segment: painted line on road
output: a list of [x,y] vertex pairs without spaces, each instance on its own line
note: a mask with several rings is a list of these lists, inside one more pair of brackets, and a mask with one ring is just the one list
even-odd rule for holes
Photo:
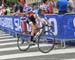
[[15,40],[16,42],[17,38],[13,38],[11,39],[1,39],[0,42],[8,41]]
[[1,31],[0,30],[0,34],[2,33],[6,33]]
[[3,35],[10,35],[4,32],[0,32],[1,35],[0,36]]
[[1,43],[0,46],[4,46],[8,45],[17,44],[17,42],[7,42],[5,43]]
[[[18,47],[11,47],[9,48],[2,48],[1,47],[0,52],[9,51],[18,50]],[[44,47],[48,45],[47,44],[41,44],[40,47]],[[30,48],[36,48],[37,47],[37,43],[35,46],[31,46]],[[26,46],[22,46],[22,48],[28,47]],[[16,42],[16,44],[17,44],[17,43]]]
[[12,38],[14,36],[4,36],[0,37],[0,39],[7,38]]
[[75,60],[75,58],[71,58],[73,59],[61,59],[64,60]]
[[4,33],[0,33],[1,35],[0,36],[3,35],[9,35],[11,34]]
[[70,48],[72,49],[68,48],[70,49],[63,49],[57,50],[53,50],[50,52],[45,54],[40,52],[31,52],[27,53],[29,52],[25,53],[22,53],[12,54],[0,56],[0,59],[9,59],[18,58],[31,57],[40,56],[53,55],[62,54],[71,53],[75,53],[75,48]]

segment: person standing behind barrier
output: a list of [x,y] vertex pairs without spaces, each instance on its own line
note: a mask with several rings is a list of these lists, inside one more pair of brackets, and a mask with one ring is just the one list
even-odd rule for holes
[[9,6],[6,7],[5,15],[10,16],[11,16],[11,10]]
[[68,13],[74,12],[73,11],[73,6],[74,8],[73,4],[73,0],[67,0],[68,2]]
[[0,5],[0,17],[2,14],[2,7]]
[[49,0],[49,14],[53,14],[53,10],[54,2],[53,0]]
[[33,9],[36,14],[38,14],[39,8],[38,3],[34,3],[33,5]]
[[16,11],[15,12],[17,4],[17,3],[12,2],[11,14],[13,16],[17,14],[15,13]]
[[19,2],[18,3],[15,8],[15,14],[21,16],[23,15],[23,4]]
[[58,14],[63,14],[67,13],[67,2],[68,4],[67,0],[57,0],[56,6],[58,9]]
[[44,14],[49,14],[49,2],[50,1],[46,0],[41,1],[43,2],[41,6],[40,4],[40,8],[42,6],[45,10]]

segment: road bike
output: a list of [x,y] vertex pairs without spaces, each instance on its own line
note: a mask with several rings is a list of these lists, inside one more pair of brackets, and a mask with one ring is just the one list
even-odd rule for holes
[[17,44],[17,45],[20,51],[27,51],[31,46],[31,48],[35,48],[35,44],[36,44],[39,50],[43,53],[47,53],[51,51],[54,47],[55,43],[55,36],[52,31],[53,26],[52,28],[52,26],[48,26],[47,24],[35,30],[39,30],[35,35],[33,39],[35,42],[36,43],[31,43],[30,38],[30,32],[28,31],[27,30],[25,34],[23,34],[23,32],[17,34],[17,39],[18,37]]

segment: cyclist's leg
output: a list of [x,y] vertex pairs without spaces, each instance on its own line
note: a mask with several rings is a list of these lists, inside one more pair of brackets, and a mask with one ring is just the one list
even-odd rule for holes
[[35,27],[33,23],[30,24],[31,28],[31,40],[29,40],[33,42],[33,40],[35,32]]
[[37,33],[40,27],[38,24],[36,24],[34,25],[35,29],[34,28],[35,31],[35,35]]
[[35,42],[33,40],[33,39],[35,35],[37,32],[37,30],[36,29],[41,27],[37,24],[38,23],[33,24],[34,23],[30,24],[31,28],[31,41]]

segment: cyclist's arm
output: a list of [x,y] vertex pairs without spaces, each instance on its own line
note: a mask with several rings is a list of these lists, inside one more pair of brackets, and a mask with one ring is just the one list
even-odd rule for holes
[[48,26],[54,27],[53,26],[50,22],[49,24],[49,21],[46,17],[45,19],[46,21]]
[[43,22],[39,16],[38,15],[34,15],[34,17],[42,23],[43,23]]
[[48,25],[50,25],[49,21],[45,16],[45,19]]

